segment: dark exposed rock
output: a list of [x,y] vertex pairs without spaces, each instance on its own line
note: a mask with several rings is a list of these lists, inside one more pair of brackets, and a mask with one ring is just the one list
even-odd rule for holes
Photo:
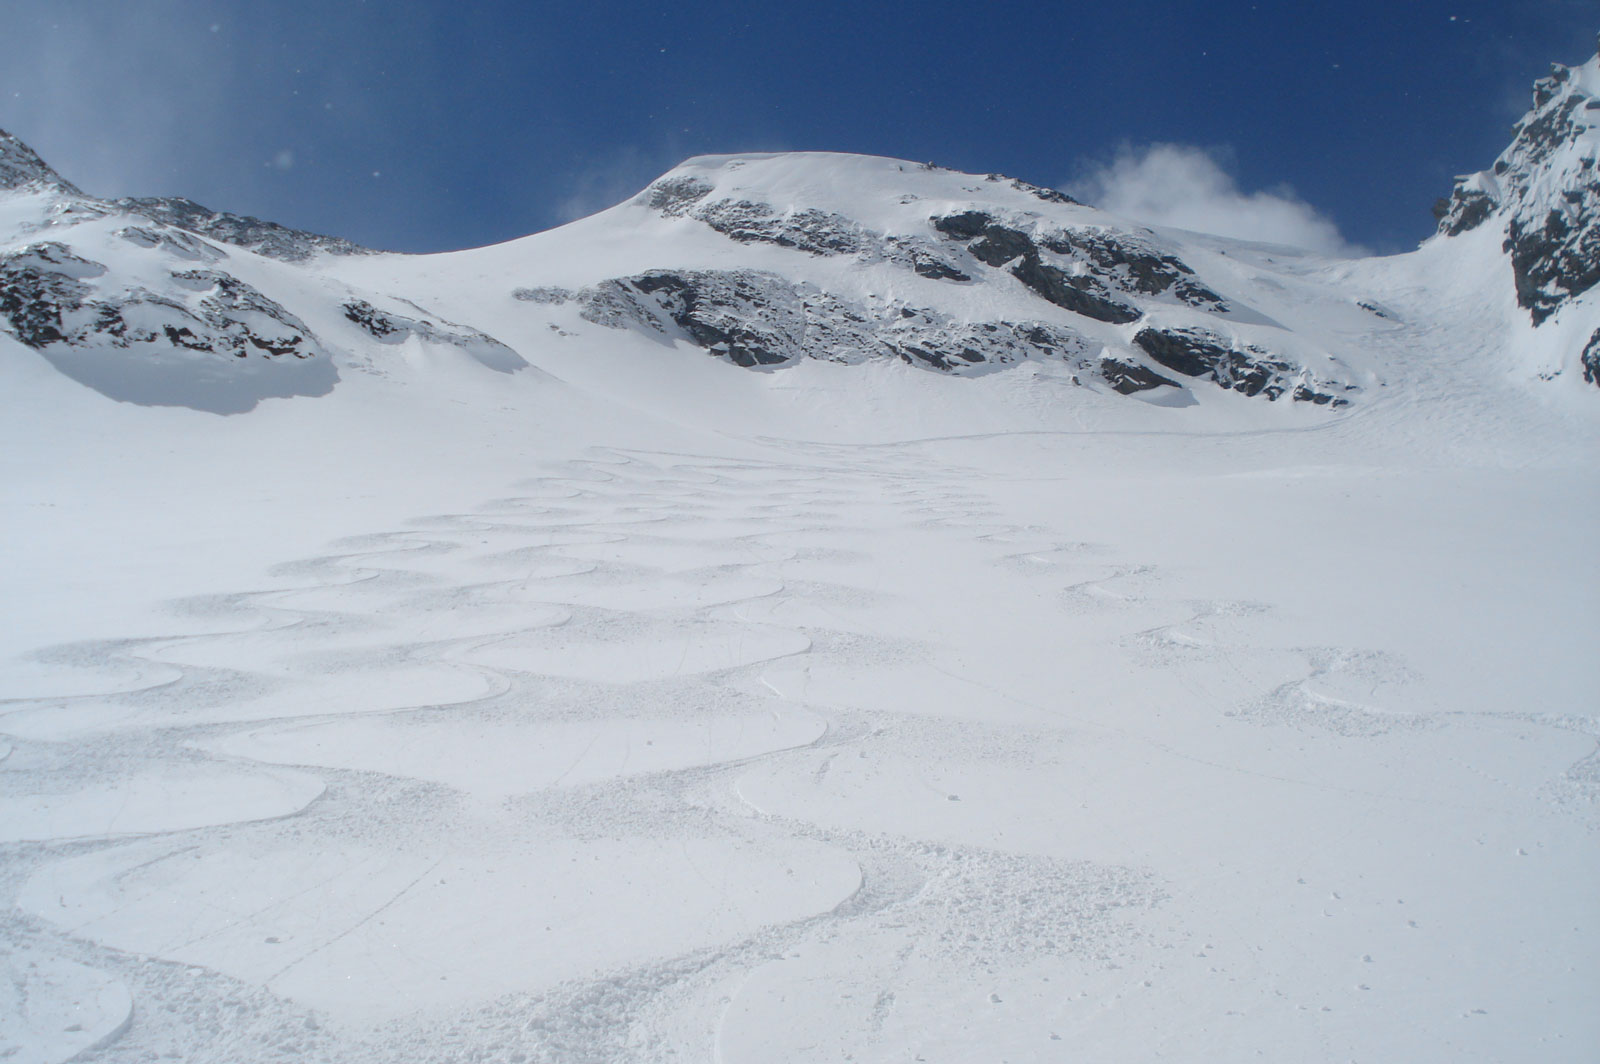
[[1581,355],[1581,364],[1583,368],[1585,381],[1600,386],[1600,328],[1597,328],[1589,339]]
[[1064,231],[1047,234],[1039,241],[1047,250],[1091,263],[1105,274],[1116,275],[1124,290],[1147,295],[1158,295],[1178,286],[1178,294],[1193,305],[1207,304],[1217,307],[1226,306],[1222,298],[1192,279],[1195,272],[1176,257],[1111,231],[1085,229]]
[[62,275],[44,272],[31,267],[14,267],[0,264],[0,314],[4,314],[12,331],[21,342],[35,348],[66,339],[62,317],[63,312],[78,309],[89,290],[88,286]]
[[135,215],[159,224],[154,228],[131,226],[122,234],[137,242],[142,232],[155,232],[166,226],[202,235],[267,256],[287,261],[302,261],[317,253],[346,255],[370,253],[370,250],[344,239],[301,231],[247,216],[212,210],[183,197],[125,198],[107,201],[87,196],[56,173],[30,147],[12,135],[0,129],[0,191],[40,187],[71,198],[59,207],[57,223],[69,216],[84,217],[120,212]]
[[76,187],[63,179],[26,144],[10,133],[0,129],[0,190],[11,190],[32,187],[46,189],[73,196],[83,195]]
[[103,266],[74,255],[59,244],[45,242],[0,257],[0,315],[8,329],[65,374],[113,399],[152,405],[180,405],[221,414],[244,412],[267,397],[326,394],[339,375],[305,324],[286,309],[237,277],[214,269],[188,269],[169,273],[158,291],[127,282]]
[[22,343],[35,348],[67,340],[67,327],[62,316],[81,309],[91,289],[83,279],[103,275],[106,267],[74,255],[63,245],[53,242],[36,245],[0,258],[0,314],[4,315],[12,331]]
[[1173,295],[1186,304],[1198,308],[1225,314],[1231,311],[1232,307],[1223,297],[1196,281],[1189,279],[1177,281],[1172,290]]
[[341,307],[346,318],[374,338],[386,343],[399,343],[413,336],[429,342],[456,346],[488,368],[510,373],[528,364],[521,356],[501,342],[477,330],[442,320],[436,321],[426,317],[415,317],[381,309],[364,300],[354,299],[343,303]]
[[1037,250],[1032,240],[1025,234],[1017,230],[994,224],[986,226],[981,236],[968,245],[968,250],[980,261],[988,265],[997,267],[1005,265],[1026,255],[1037,255]]
[[1018,179],[1013,179],[1010,183],[1012,188],[1025,192],[1045,202],[1066,205],[1078,205],[1079,201],[1058,190],[1037,186]]
[[206,236],[223,243],[244,248],[264,256],[291,262],[305,261],[318,253],[341,255],[370,254],[371,250],[343,239],[297,230],[251,217],[210,209],[182,197],[126,198],[113,201],[115,207],[169,226]]
[[[931,279],[958,282],[970,282],[971,277],[938,252],[936,247],[925,241],[914,238],[890,236],[883,238],[881,254],[886,261],[909,266],[917,275]],[[875,256],[870,254],[863,257],[869,259]]]
[[910,269],[926,278],[959,282],[971,281],[969,275],[941,254],[933,243],[915,238],[888,235],[866,228],[844,216],[813,209],[780,212],[768,204],[742,200],[723,200],[695,205],[705,195],[701,192],[691,200],[676,201],[662,211],[695,218],[733,240],[743,243],[767,243],[820,256],[855,255],[865,262],[888,261]]
[[1126,324],[1137,320],[1142,316],[1139,309],[1108,298],[1099,282],[1092,277],[1069,275],[1060,269],[1042,262],[1037,253],[1029,253],[1010,272],[1020,281],[1052,303],[1068,311],[1113,324]]
[[1596,127],[1600,125],[1600,104],[1568,67],[1554,66],[1550,75],[1535,83],[1532,109],[1513,129],[1513,141],[1489,170],[1459,178],[1450,196],[1434,207],[1441,235],[1456,236],[1494,220],[1503,228],[1503,250],[1510,254],[1518,302],[1537,327],[1573,298],[1600,284],[1600,177],[1596,165]]
[[1139,331],[1133,342],[1159,363],[1187,376],[1198,377],[1210,374],[1220,364],[1225,364],[1234,355],[1230,347],[1224,346],[1220,339],[1210,334],[1193,331],[1163,331],[1149,328]]
[[930,279],[966,282],[971,280],[970,276],[941,259],[914,250],[910,252],[913,271],[919,275]]
[[703,180],[689,175],[664,178],[652,184],[639,196],[645,206],[671,216],[681,215],[695,203],[713,191],[714,186]]
[[402,327],[380,312],[371,304],[361,299],[344,303],[342,307],[346,318],[359,326],[370,335],[382,341],[403,332]]
[[1336,407],[1347,405],[1349,401],[1313,386],[1319,384],[1308,371],[1254,347],[1239,348],[1220,336],[1198,329],[1162,329],[1145,328],[1134,337],[1134,343],[1156,362],[1186,376],[1210,379],[1222,387],[1250,396],[1263,395],[1270,401],[1288,393],[1293,400]]
[[737,316],[718,312],[741,303],[754,307],[771,308],[752,280],[736,277],[731,279],[733,301],[725,302],[696,279],[668,273],[645,274],[633,280],[633,286],[642,293],[658,296],[672,318],[699,346],[726,356],[732,362],[745,367],[780,364],[791,357],[782,347],[783,335],[738,320]]
[[846,301],[808,284],[791,282],[775,274],[752,271],[655,271],[609,281],[579,293],[585,319],[614,328],[638,326],[657,334],[684,338],[714,355],[745,367],[775,366],[806,358],[852,363],[889,357],[950,372],[972,372],[986,366],[1039,357],[1067,359],[1086,365],[1089,346],[1076,332],[1039,322],[963,322],[927,309],[890,302],[868,305]]
[[1182,387],[1177,382],[1162,376],[1143,366],[1107,357],[1100,361],[1101,376],[1120,394],[1129,395],[1165,386],[1177,388]]
[[735,201],[725,200],[702,206],[691,212],[693,216],[729,238],[743,243],[764,242],[821,255],[860,253],[866,245],[865,233],[859,225],[844,216],[812,209],[783,213],[776,212],[770,205],[743,200]]
[[[1519,305],[1529,311],[1534,324],[1538,325],[1555,313],[1572,296],[1583,293],[1600,281],[1600,217],[1581,217],[1570,220],[1565,211],[1557,209],[1548,212],[1540,225],[1525,229],[1522,219],[1514,218],[1509,222],[1503,248],[1510,253]],[[1596,206],[1600,209],[1600,186],[1597,186]]]
[[1474,229],[1488,219],[1497,205],[1495,199],[1483,191],[1471,188],[1457,187],[1448,198],[1442,198],[1436,201],[1433,210],[1434,217],[1440,224],[1440,230],[1451,237]]
[[192,261],[216,262],[227,257],[226,252],[204,240],[184,231],[160,225],[145,226],[129,226],[116,230],[117,235],[138,247],[154,250],[158,249],[175,257]]
[[979,237],[994,221],[993,216],[980,211],[972,210],[930,219],[932,225],[936,231],[958,240],[969,240]]
[[[228,353],[238,358],[257,351],[269,356],[289,354],[301,359],[313,356],[314,338],[304,323],[266,295],[230,274],[214,270],[192,270],[173,274],[172,278],[180,288],[202,294],[193,311],[181,304],[155,300],[196,317],[203,327],[196,334],[195,348]],[[203,338],[209,332],[209,341]]]
[[992,183],[1006,182],[1014,189],[1031,195],[1046,202],[1058,204],[1075,205],[1079,202],[1059,190],[1041,187],[1018,179],[1013,179],[997,173],[985,174],[985,180]]
[[[1224,314],[1231,309],[1225,300],[1195,279],[1193,270],[1176,258],[1133,238],[1095,229],[1051,231],[1036,235],[1000,223],[993,215],[977,209],[930,218],[933,229],[948,239],[967,242],[967,250],[982,263],[995,268],[1011,264],[1011,273],[1036,293],[1063,309],[1109,323],[1124,324],[1138,320],[1142,312],[1116,296],[1170,294],[1187,305]],[[1044,259],[1045,252],[1071,260],[1079,266],[1070,271]]]
[[228,273],[212,270],[190,270],[171,273],[172,295],[135,288],[101,292],[87,280],[105,276],[107,268],[74,255],[61,245],[46,242],[0,258],[0,309],[18,340],[36,349],[58,344],[75,346],[161,344],[241,358],[249,355],[311,357],[314,339],[304,323],[256,289]]
[[514,289],[512,293],[513,298],[521,301],[549,305],[562,305],[573,298],[573,293],[566,289],[553,286],[543,286],[541,287],[525,287]]

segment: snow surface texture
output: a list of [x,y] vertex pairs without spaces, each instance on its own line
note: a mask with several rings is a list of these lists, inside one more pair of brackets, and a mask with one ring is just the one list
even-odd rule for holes
[[0,1060],[973,1061],[1282,1060],[1589,1061],[1600,1038],[1594,884],[1600,872],[1600,715],[1596,714],[1600,395],[1582,376],[1583,341],[1600,327],[1592,291],[1572,295],[1537,327],[1518,297],[1504,231],[1478,225],[1397,258],[1344,261],[1173,231],[1143,231],[1033,185],[856,156],[790,155],[693,159],[626,204],[548,234],[454,255],[262,254],[213,229],[86,198],[13,141],[0,141],[5,304],[0,690]]

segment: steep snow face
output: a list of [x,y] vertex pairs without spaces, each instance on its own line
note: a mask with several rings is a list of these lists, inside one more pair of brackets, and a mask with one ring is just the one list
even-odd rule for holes
[[[1504,234],[1503,250],[1511,257],[1518,303],[1538,326],[1600,282],[1600,59],[1598,55],[1579,67],[1553,66],[1551,74],[1535,84],[1532,108],[1513,129],[1513,141],[1489,169],[1459,178],[1451,196],[1436,204],[1440,233],[1451,238],[1488,223]],[[1586,363],[1593,383],[1595,364]]]

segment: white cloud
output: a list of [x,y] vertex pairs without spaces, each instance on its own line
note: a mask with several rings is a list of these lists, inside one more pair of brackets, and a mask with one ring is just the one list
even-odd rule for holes
[[1123,146],[1112,161],[1097,168],[1067,188],[1077,198],[1108,211],[1147,224],[1186,229],[1245,240],[1290,245],[1332,255],[1351,256],[1366,254],[1366,250],[1344,240],[1334,223],[1285,187],[1272,191],[1245,192],[1212,153],[1198,147],[1173,144],[1154,144],[1139,148]]

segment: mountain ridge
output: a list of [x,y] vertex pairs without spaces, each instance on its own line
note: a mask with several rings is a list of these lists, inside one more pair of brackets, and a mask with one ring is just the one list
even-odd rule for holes
[[[550,341],[581,335],[589,343],[683,346],[745,370],[770,370],[812,359],[845,364],[886,359],[944,374],[973,376],[1027,361],[1059,366],[1063,381],[1085,391],[1177,409],[1211,401],[1217,391],[1262,402],[1336,409],[1358,404],[1412,371],[1382,350],[1408,328],[1475,351],[1495,335],[1515,355],[1514,375],[1542,385],[1568,374],[1600,385],[1600,55],[1579,67],[1556,67],[1492,170],[1461,178],[1441,206],[1439,232],[1408,258],[1341,260],[1136,224],[1076,201],[1068,195],[999,174],[966,174],[929,164],[834,152],[704,155],[685,160],[620,205],[556,229],[481,249],[422,256],[381,252],[172,197],[102,200],[82,194],[20,140],[0,133],[0,187],[8,202],[0,235],[0,321],[11,336],[72,377],[114,399],[240,414],[267,398],[326,395],[342,379],[382,363],[384,350],[409,343],[455,352],[475,365],[514,373],[538,361]],[[1401,321],[1388,288],[1432,285],[1438,306],[1485,302],[1437,287],[1437,260],[1465,264],[1453,271],[1489,297],[1473,323]],[[1505,319],[1499,307],[1512,297],[1528,326]],[[1412,316],[1433,314],[1424,296]],[[1481,234],[1501,233],[1497,250]]]

